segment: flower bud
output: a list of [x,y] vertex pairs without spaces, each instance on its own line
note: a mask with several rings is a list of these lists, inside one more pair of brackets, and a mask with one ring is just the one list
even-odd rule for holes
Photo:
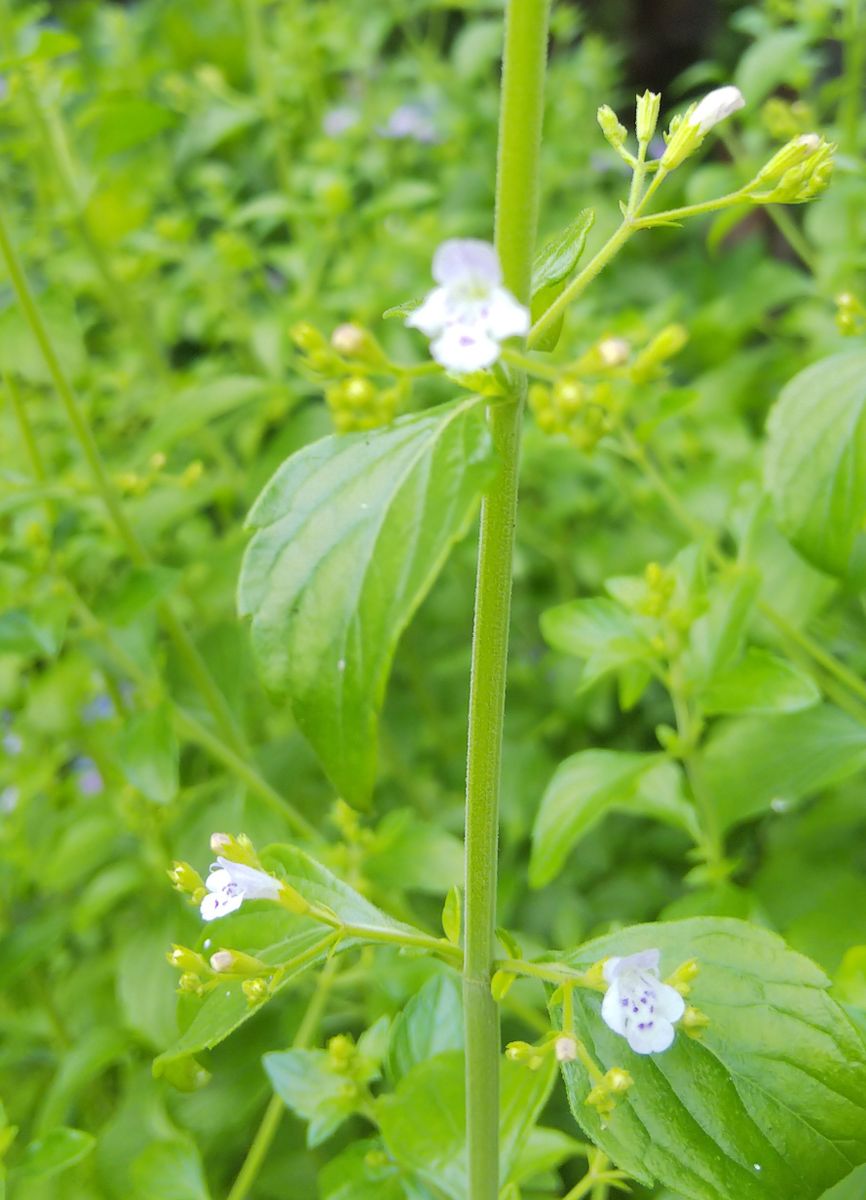
[[710,1023],[710,1018],[705,1014],[695,1007],[690,1005],[686,1009],[681,1019],[680,1024],[685,1033],[692,1038],[699,1038]]
[[262,1003],[268,999],[270,994],[270,990],[268,984],[265,979],[260,978],[245,979],[241,986],[243,992],[247,1000],[249,1005],[254,1006]]
[[626,339],[618,337],[609,337],[601,340],[597,346],[597,350],[604,367],[614,367],[622,365],[628,360],[631,348],[629,343]]
[[221,949],[213,954],[210,959],[210,968],[219,974],[226,974],[248,976],[260,976],[272,969],[256,958],[239,951],[228,949]]
[[613,148],[619,150],[624,144],[628,135],[627,129],[621,124],[612,108],[607,105],[602,105],[597,112],[597,120],[606,139]]
[[173,885],[177,890],[189,894],[194,898],[206,891],[204,882],[199,874],[190,864],[183,861],[175,861],[167,873]]
[[727,85],[710,92],[697,104],[690,119],[697,125],[702,137],[717,124],[745,106],[745,100],[739,89],[732,85]]
[[329,345],[321,332],[308,322],[297,322],[289,331],[291,339],[300,350],[307,354],[311,354],[315,351],[327,351]]
[[800,164],[821,149],[823,142],[819,135],[812,133],[793,138],[774,154],[757,175],[755,179],[755,184],[763,184],[779,179],[791,168]]
[[210,848],[213,853],[231,861],[258,868],[260,864],[250,838],[244,834],[234,835],[218,832],[211,835]]
[[203,956],[187,947],[180,945],[173,945],[172,949],[167,953],[166,957],[170,965],[186,973],[208,973],[207,964]]
[[558,1062],[562,1063],[576,1061],[578,1054],[577,1040],[571,1034],[562,1034],[555,1040],[555,1057]]
[[639,142],[649,143],[654,135],[658,120],[660,108],[661,95],[647,91],[643,95],[636,98],[636,133]]
[[386,361],[384,353],[376,340],[368,330],[355,323],[344,323],[335,328],[330,339],[332,348],[343,357],[374,363],[381,363]]
[[185,972],[180,978],[177,989],[181,992],[200,996],[204,994],[204,988],[201,980],[197,974],[190,972]]

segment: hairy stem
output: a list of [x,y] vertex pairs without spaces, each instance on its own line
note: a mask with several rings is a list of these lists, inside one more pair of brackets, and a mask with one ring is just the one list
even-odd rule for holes
[[[500,779],[521,425],[526,386],[526,373],[516,371],[509,400],[489,408],[490,425],[501,468],[482,504],[472,655],[468,739],[465,854],[465,955],[463,981],[466,1045],[467,1138],[469,1157],[469,1200],[497,1200],[499,1192],[499,1013],[489,988],[494,959]],[[540,147],[550,0],[509,0],[506,24],[496,194],[496,243],[506,285],[522,303],[528,304],[537,221]]]

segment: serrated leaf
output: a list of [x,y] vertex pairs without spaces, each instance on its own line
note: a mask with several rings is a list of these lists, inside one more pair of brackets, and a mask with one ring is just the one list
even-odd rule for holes
[[[376,1116],[387,1148],[397,1161],[453,1200],[464,1200],[468,1192],[465,1128],[464,1059],[460,1051],[449,1051],[431,1058],[412,1069],[402,1080],[394,1092],[380,1097],[376,1103]],[[500,1178],[506,1183],[523,1146],[550,1092],[553,1082],[553,1059],[549,1056],[538,1071],[531,1071],[507,1060],[501,1063],[500,1096]]]
[[866,516],[866,351],[858,350],[819,361],[798,374],[784,388],[768,419],[764,478],[781,529],[801,553],[816,566],[834,575],[845,574],[854,544]]
[[866,1047],[842,1010],[826,995],[827,979],[813,963],[787,948],[777,936],[740,921],[705,918],[630,928],[594,941],[565,957],[569,965],[581,969],[605,957],[656,947],[661,951],[663,976],[687,959],[697,959],[700,968],[688,1000],[710,1019],[699,1041],[678,1031],[672,1048],[660,1054],[639,1056],[600,1019],[601,995],[577,988],[574,994],[576,1030],[603,1071],[614,1066],[627,1068],[635,1083],[605,1124],[585,1101],[592,1083],[579,1061],[563,1067],[571,1108],[580,1125],[618,1165],[647,1187],[657,1181],[687,1200],[815,1200],[866,1158]]
[[480,491],[493,473],[492,447],[482,402],[474,397],[404,418],[376,432],[330,437],[305,448],[287,460],[264,489],[247,522],[255,532],[244,557],[239,590],[239,612],[252,618],[252,644],[268,686],[289,693],[295,718],[341,795],[354,804],[366,804],[375,780],[377,720],[396,643],[474,513]]
[[542,290],[564,282],[575,268],[584,250],[588,234],[594,222],[594,210],[585,209],[567,226],[548,241],[535,256],[532,271],[532,297]]
[[686,830],[694,837],[697,833],[693,810],[682,794],[679,769],[662,755],[632,753],[609,750],[586,750],[573,755],[558,767],[544,794],[534,827],[529,876],[531,887],[545,886],[559,873],[572,849],[607,812],[617,809],[639,816],[651,816]]
[[[533,325],[538,320],[562,292],[575,269],[585,247],[588,234],[594,221],[594,211],[587,209],[581,212],[575,220],[546,243],[536,256],[533,266],[532,283],[531,318]],[[563,321],[561,316],[537,341],[534,348],[541,351],[548,351],[554,349],[560,337]]]
[[749,713],[791,712],[811,707],[821,701],[820,690],[810,676],[786,660],[758,648],[750,648],[741,660],[716,677],[701,697],[701,708],[706,715]]
[[14,1178],[46,1179],[61,1173],[79,1162],[93,1150],[96,1140],[92,1135],[82,1130],[61,1126],[48,1131],[45,1135],[31,1142],[27,1147],[21,1160],[14,1169]]
[[393,1024],[387,1062],[389,1076],[395,1083],[419,1064],[447,1050],[461,1050],[464,1044],[461,988],[457,977],[450,973],[442,972],[431,977],[398,1014]]
[[412,934],[419,933],[413,927],[390,916],[378,908],[321,864],[296,846],[288,844],[274,844],[266,848],[261,855],[263,865],[294,888],[307,900],[330,908],[342,922],[359,930],[383,933],[402,932]]
[[735,718],[715,726],[701,753],[703,782],[713,801],[721,826],[725,829],[771,808],[782,811],[825,787],[850,777],[866,767],[866,728],[846,714],[826,703],[796,713]]

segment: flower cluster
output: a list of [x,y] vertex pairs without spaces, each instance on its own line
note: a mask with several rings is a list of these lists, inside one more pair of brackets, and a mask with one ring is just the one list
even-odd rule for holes
[[432,338],[431,351],[433,358],[449,371],[458,374],[467,374],[490,367],[500,357],[500,343],[509,337],[527,334],[530,324],[530,313],[502,284],[502,270],[494,247],[483,241],[472,239],[452,239],[441,244],[434,255],[432,273],[438,285],[408,317],[406,323]]

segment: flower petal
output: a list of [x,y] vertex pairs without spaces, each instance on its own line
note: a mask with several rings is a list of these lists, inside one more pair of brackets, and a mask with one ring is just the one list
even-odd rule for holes
[[205,881],[207,889],[211,892],[218,892],[223,890],[231,884],[232,878],[228,870],[224,869],[216,864],[211,867],[210,873]]
[[682,996],[674,987],[659,982],[655,986],[655,1015],[674,1023],[683,1016],[685,1009],[685,1002]]
[[200,907],[200,915],[206,921],[210,921],[237,910],[241,905],[245,896],[239,891],[222,890],[209,893],[202,901]]
[[526,334],[530,326],[530,315],[528,309],[519,303],[509,291],[498,286],[493,292],[487,309],[486,320],[487,329],[493,337],[500,339]]
[[701,133],[705,134],[715,125],[745,106],[745,100],[739,89],[731,84],[712,91],[702,98],[689,118],[690,123],[698,125]]
[[242,894],[244,899],[277,899],[281,889],[281,884],[277,879],[263,871],[245,864],[238,863],[222,858],[218,858],[218,862],[229,877],[232,883]]
[[672,1023],[657,1015],[654,1020],[646,1023],[644,1029],[635,1023],[630,1025],[626,1036],[630,1047],[635,1053],[643,1055],[662,1052],[668,1049],[674,1041],[675,1032]]
[[484,329],[475,325],[455,323],[447,327],[438,339],[431,344],[431,352],[434,358],[449,371],[458,374],[467,374],[490,366],[499,357],[500,349],[499,344],[487,335]]
[[628,1027],[628,1020],[631,1006],[628,997],[620,988],[617,982],[614,982],[605,994],[602,1003],[601,1014],[604,1021],[616,1034],[625,1035]]
[[418,328],[429,337],[434,336],[440,332],[453,317],[450,298],[447,288],[439,287],[430,292],[420,306],[410,313],[405,322],[408,327]]
[[617,976],[619,965],[622,960],[620,956],[614,956],[607,959],[604,963],[602,969],[604,979],[609,983],[613,983]]
[[432,274],[437,283],[449,286],[471,283],[481,286],[485,284],[492,288],[501,284],[501,268],[495,248],[489,243],[478,239],[451,239],[441,244],[436,251],[433,259]]

